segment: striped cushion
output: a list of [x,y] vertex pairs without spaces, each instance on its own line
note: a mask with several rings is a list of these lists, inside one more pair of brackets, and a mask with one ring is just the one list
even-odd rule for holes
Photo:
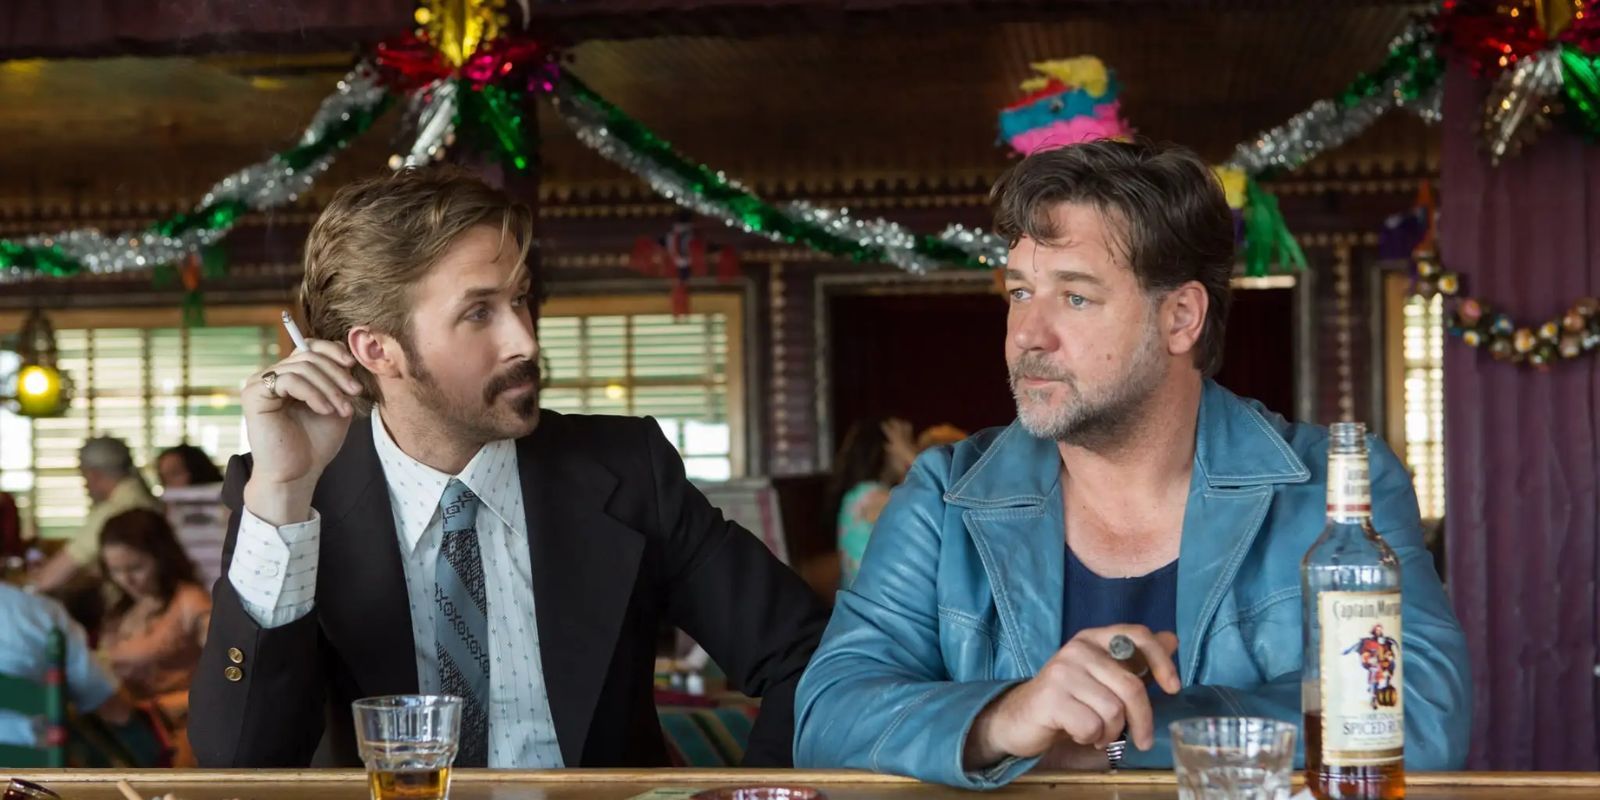
[[750,735],[757,706],[740,704],[715,708],[661,707],[658,711],[674,767],[737,767],[742,760]]

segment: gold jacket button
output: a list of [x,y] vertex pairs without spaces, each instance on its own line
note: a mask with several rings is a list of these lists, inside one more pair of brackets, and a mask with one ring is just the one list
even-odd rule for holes
[[237,648],[230,648],[227,653],[229,660],[234,664],[243,664],[244,656],[241,650]]
[[237,682],[241,680],[243,676],[242,670],[236,666],[229,666],[224,671],[224,675],[227,680],[231,682]]

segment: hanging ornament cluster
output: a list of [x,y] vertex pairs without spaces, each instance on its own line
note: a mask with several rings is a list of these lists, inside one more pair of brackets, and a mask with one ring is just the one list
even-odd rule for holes
[[1496,164],[1517,152],[1551,126],[1552,119],[1561,119],[1588,137],[1600,137],[1600,74],[1596,74],[1600,56],[1600,21],[1592,0],[1444,0],[1435,21],[1442,46],[1479,75],[1492,81],[1481,115],[1481,139],[1491,161]]
[[714,258],[716,265],[715,275],[720,282],[729,282],[739,277],[738,253],[731,247],[720,247],[714,256],[708,257],[708,247],[704,236],[696,229],[692,216],[685,214],[661,237],[640,237],[636,242],[630,258],[630,267],[646,277],[669,278],[672,282],[671,298],[673,315],[680,319],[690,314],[689,283],[691,277],[709,275],[708,258]]
[[214,280],[224,277],[227,272],[227,256],[221,247],[209,246],[197,252],[186,254],[178,264],[158,266],[153,273],[153,282],[157,288],[165,288],[175,284],[181,287],[184,293],[180,305],[182,324],[187,327],[205,327],[204,300],[202,288],[202,280]]
[[[1031,64],[1037,75],[1024,80],[1019,87],[1024,95],[998,112],[999,136],[1020,156],[1101,139],[1129,139],[1135,131],[1122,117],[1115,74],[1094,56],[1080,56]],[[1284,271],[1304,270],[1306,260],[1279,210],[1276,198],[1258,185],[1244,169],[1229,164],[1213,168],[1235,219],[1235,229],[1248,276],[1263,276],[1275,268]],[[1002,283],[1001,270],[996,268],[997,285]]]
[[[1247,276],[1264,276],[1270,271],[1289,272],[1304,271],[1307,266],[1307,260],[1281,212],[1276,197],[1261,187],[1254,178],[1246,176],[1245,181],[1245,201],[1240,205],[1230,204],[1238,224],[1236,237],[1242,247],[1242,258]],[[1217,168],[1226,187],[1231,170]]]
[[1001,139],[1023,156],[1042,150],[1108,138],[1123,139],[1130,138],[1134,131],[1121,116],[1117,85],[1112,74],[1099,59],[1091,55],[1035,63],[1030,66],[1038,74],[1022,82],[1020,89],[1025,95],[1002,109],[998,116]]
[[544,40],[509,32],[504,0],[424,0],[415,11],[418,28],[378,44],[375,58],[385,87],[406,97],[407,111],[400,136],[405,145],[389,161],[395,169],[427,163],[443,156],[457,138],[458,129],[475,151],[489,153],[515,172],[527,172],[537,160],[537,119],[529,99],[552,92],[559,73],[558,52]]

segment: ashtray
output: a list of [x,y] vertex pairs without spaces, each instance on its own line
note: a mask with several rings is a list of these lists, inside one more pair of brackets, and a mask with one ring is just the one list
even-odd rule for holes
[[59,800],[60,795],[40,785],[20,779],[12,778],[1,796],[5,800]]
[[715,788],[700,792],[692,796],[693,800],[825,800],[826,796],[820,790],[810,787],[791,785],[752,785]]

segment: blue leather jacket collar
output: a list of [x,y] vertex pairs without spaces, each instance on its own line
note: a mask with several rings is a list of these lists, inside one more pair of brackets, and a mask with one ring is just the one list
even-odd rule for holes
[[[1292,452],[1262,414],[1210,379],[1203,384],[1196,441],[1195,476],[1211,488],[1307,482],[1311,474],[1301,459]],[[974,466],[943,495],[946,502],[970,508],[988,508],[1039,505],[1058,488],[1060,463],[1055,442],[1034,438],[1015,420]]]
[[[995,593],[997,608],[1022,674],[1035,674],[1060,645],[1062,574],[1057,562],[1038,556],[1061,547],[1063,525],[1060,490],[1060,459],[1055,442],[1037,439],[1014,421],[943,497],[947,503],[967,509],[964,516]],[[1184,523],[1179,565],[1178,641],[1195,643],[1210,624],[1264,520],[1274,484],[1305,483],[1312,474],[1258,410],[1209,379],[1202,390],[1197,429],[1195,463]],[[1179,670],[1185,683],[1191,682],[1199,663],[1201,647],[1181,647]]]

